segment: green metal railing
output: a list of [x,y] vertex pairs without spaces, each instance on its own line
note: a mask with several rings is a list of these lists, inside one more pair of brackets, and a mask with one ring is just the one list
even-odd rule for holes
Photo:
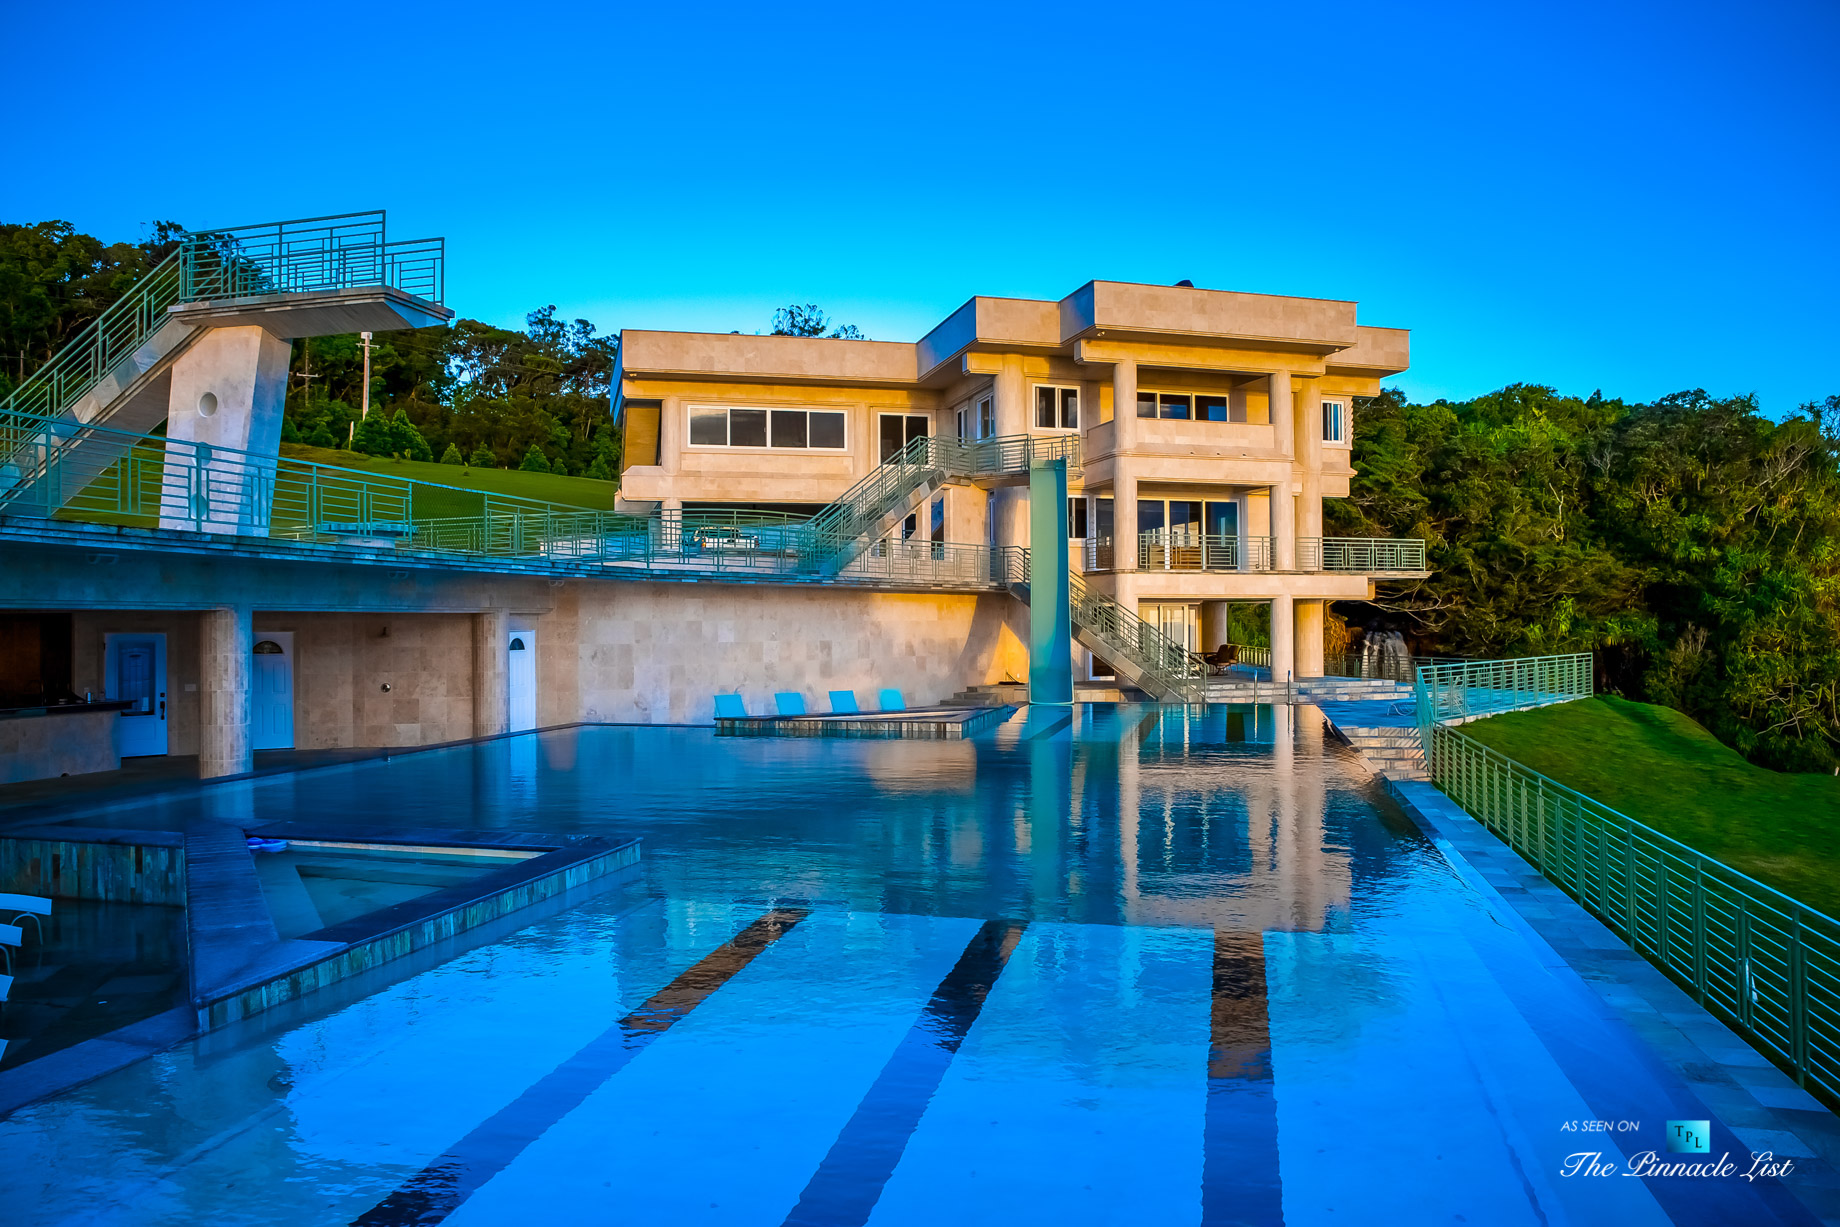
[[[1074,631],[1088,638],[1088,648],[1115,664],[1128,663],[1141,675],[1137,685],[1162,701],[1190,703],[1204,700],[1206,685],[1203,669],[1186,649],[1115,600],[1088,587],[1078,574],[1069,576],[1070,613]],[[1013,591],[1027,590],[1029,583],[1029,550],[1019,547],[1005,547],[993,552],[993,576]]]
[[1303,571],[1349,572],[1369,574],[1413,573],[1426,571],[1426,543],[1421,539],[1348,538],[1321,538],[1299,537],[1297,541],[1297,569]]
[[1454,728],[1437,723],[1429,731],[1431,779],[1441,790],[1689,992],[1704,1008],[1747,1035],[1755,1045],[1832,1103],[1840,1099],[1840,922],[1486,747]]
[[10,455],[13,447],[42,430],[42,420],[65,412],[153,337],[168,320],[168,308],[181,300],[181,253],[174,253],[136,283],[132,290],[112,304],[0,402],[0,456]]
[[[1268,536],[1243,536],[1201,533],[1197,524],[1144,531],[1137,535],[1137,566],[1140,571],[1276,571],[1276,539]],[[1415,573],[1426,570],[1425,541],[1417,539],[1355,538],[1297,538],[1295,570],[1313,572],[1348,572],[1364,574]],[[1086,570],[1110,570],[1114,567],[1113,538],[1093,537],[1086,542]]]
[[1430,753],[1432,725],[1590,697],[1593,693],[1593,657],[1588,653],[1514,659],[1426,664],[1418,667],[1414,681],[1421,742]]
[[1032,466],[1061,458],[1067,461],[1070,469],[1077,469],[1082,461],[1078,435],[1052,436],[1018,435],[969,442],[937,436],[918,436],[862,479],[810,521],[814,558],[822,569],[835,573],[850,564],[886,526],[887,517],[906,511],[923,489],[936,486],[949,479],[1025,475]]
[[384,211],[363,213],[200,231],[187,236],[181,250],[181,295],[184,300],[225,299],[280,293],[317,292],[357,287],[390,286],[438,303],[444,291],[444,240],[387,241]]

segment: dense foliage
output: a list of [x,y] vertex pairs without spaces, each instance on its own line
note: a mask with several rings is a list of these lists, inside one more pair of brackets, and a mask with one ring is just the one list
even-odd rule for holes
[[1780,423],[1764,417],[1750,396],[1719,400],[1699,391],[1674,394],[1651,404],[1564,397],[1547,387],[1516,385],[1468,402],[1413,405],[1391,389],[1357,413],[1352,497],[1327,506],[1328,533],[1425,537],[1432,577],[1370,607],[1343,607],[1343,616],[1406,631],[1420,651],[1487,656],[1596,650],[1609,687],[1687,712],[1753,760],[1783,770],[1833,770],[1840,757],[1840,397],[1807,407]]

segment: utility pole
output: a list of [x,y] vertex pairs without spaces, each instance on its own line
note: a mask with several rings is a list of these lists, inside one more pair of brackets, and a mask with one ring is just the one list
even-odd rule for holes
[[361,398],[361,420],[367,418],[370,395],[370,381],[372,333],[367,331],[360,334],[363,353],[363,382]]

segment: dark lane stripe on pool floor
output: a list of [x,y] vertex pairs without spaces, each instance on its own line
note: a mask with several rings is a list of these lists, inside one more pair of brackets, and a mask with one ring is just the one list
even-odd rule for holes
[[353,1223],[353,1227],[397,1227],[439,1224],[551,1127],[574,1110],[643,1049],[671,1028],[809,914],[809,909],[787,907],[770,910],[683,973],[536,1083]]
[[1263,934],[1216,931],[1214,954],[1211,1035],[1204,1133],[1202,1192],[1203,1227],[1262,1227],[1283,1222]]
[[1027,924],[995,920],[985,922],[932,996],[920,1018],[906,1035],[841,1132],[784,1223],[786,1227],[859,1227],[867,1221],[938,1086],[1025,930]]

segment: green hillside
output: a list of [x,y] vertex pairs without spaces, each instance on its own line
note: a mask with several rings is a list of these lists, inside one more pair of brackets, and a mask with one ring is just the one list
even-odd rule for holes
[[[435,483],[476,491],[526,498],[592,510],[612,510],[618,489],[614,482],[513,470],[454,466],[370,456],[352,452],[285,443],[280,448],[283,457],[400,478]],[[475,509],[453,512],[464,515],[478,514]],[[424,514],[418,503],[417,516]]]
[[1783,774],[1753,765],[1690,718],[1672,709],[1601,695],[1594,699],[1498,716],[1462,726],[1460,731],[1526,765],[1828,914],[1840,916],[1840,778],[1819,774]]

